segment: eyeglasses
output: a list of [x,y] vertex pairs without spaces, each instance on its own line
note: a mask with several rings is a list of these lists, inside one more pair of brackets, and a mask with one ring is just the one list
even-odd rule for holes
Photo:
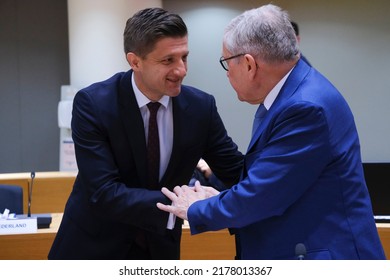
[[219,61],[224,70],[229,71],[229,69],[227,61],[241,56],[245,55],[245,53],[241,53],[241,54],[236,55],[226,58],[225,59],[222,55]]

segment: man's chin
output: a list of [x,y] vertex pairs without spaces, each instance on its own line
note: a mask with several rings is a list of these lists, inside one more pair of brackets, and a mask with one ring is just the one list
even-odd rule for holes
[[237,93],[237,97],[240,101],[245,102],[246,100],[239,95]]
[[168,90],[167,91],[166,95],[171,96],[169,97],[174,97],[179,95],[181,91],[181,86],[177,88],[171,88]]

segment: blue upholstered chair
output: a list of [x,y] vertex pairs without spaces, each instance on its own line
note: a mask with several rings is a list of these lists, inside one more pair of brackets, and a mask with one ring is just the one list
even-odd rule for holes
[[3,213],[6,208],[10,210],[10,213],[21,214],[23,214],[23,189],[21,186],[11,185],[1,185],[0,183],[0,213]]

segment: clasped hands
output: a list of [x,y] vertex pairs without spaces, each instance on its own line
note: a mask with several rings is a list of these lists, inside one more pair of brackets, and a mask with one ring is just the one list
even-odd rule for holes
[[157,203],[157,207],[161,210],[171,213],[182,219],[188,220],[187,213],[189,208],[194,202],[208,198],[219,194],[219,191],[211,187],[199,185],[201,184],[197,180],[194,187],[190,187],[186,185],[181,186],[176,186],[173,190],[173,192],[164,187],[161,189],[162,193],[166,196],[172,201],[172,205],[166,205],[162,203]]

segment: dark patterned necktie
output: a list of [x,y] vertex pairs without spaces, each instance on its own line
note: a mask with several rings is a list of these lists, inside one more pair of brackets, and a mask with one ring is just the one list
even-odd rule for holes
[[160,158],[160,152],[159,137],[157,121],[157,112],[161,104],[158,102],[151,102],[147,104],[147,106],[150,112],[149,122],[148,137],[147,149],[148,169],[149,188],[154,189],[158,189],[159,176]]

